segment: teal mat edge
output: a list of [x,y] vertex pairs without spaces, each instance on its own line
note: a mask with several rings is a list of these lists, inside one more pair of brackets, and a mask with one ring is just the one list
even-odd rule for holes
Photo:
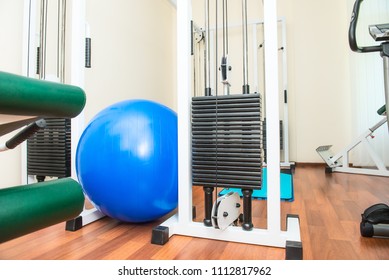
[[[280,183],[281,187],[280,200],[290,202],[294,201],[294,191],[293,176],[292,174],[284,173],[280,173]],[[262,188],[259,190],[254,190],[252,196],[254,199],[265,200],[267,199],[267,175],[266,168],[264,168],[262,172],[263,180]],[[219,192],[218,196],[224,195],[232,191],[238,193],[242,198],[242,194],[241,189],[235,188],[226,188]]]

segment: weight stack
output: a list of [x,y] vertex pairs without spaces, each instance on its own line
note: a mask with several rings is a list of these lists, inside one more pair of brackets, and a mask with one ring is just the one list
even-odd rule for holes
[[28,175],[34,175],[38,177],[47,177],[45,176],[62,178],[71,176],[71,119],[57,118],[44,119],[47,124],[46,128],[38,132],[34,136],[27,140],[27,171]]
[[260,189],[262,176],[262,137],[261,114],[261,99],[259,94],[240,94],[238,95],[208,96],[196,97],[192,97],[192,173],[193,185],[207,187],[239,188],[249,190]]

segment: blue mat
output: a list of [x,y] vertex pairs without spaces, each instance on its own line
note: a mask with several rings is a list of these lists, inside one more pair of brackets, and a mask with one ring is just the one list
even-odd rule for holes
[[[288,201],[293,201],[294,199],[293,184],[293,178],[291,174],[281,173],[280,174],[280,179],[281,191],[280,196],[281,200]],[[266,168],[262,168],[262,188],[259,190],[254,190],[253,193],[252,197],[258,199],[266,199],[267,197],[267,172]],[[229,188],[230,189],[225,189],[220,192],[219,195],[223,195],[226,194],[231,191],[237,192],[240,196],[242,196],[241,189]]]

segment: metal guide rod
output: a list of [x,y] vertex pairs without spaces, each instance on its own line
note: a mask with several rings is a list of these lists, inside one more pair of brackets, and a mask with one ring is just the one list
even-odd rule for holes
[[257,24],[254,24],[252,30],[252,44],[254,52],[253,53],[253,58],[254,64],[253,62],[254,67],[253,71],[254,81],[254,91],[255,93],[259,93],[259,89],[258,72],[258,48],[259,48],[257,44],[257,28],[258,28]]
[[40,15],[40,36],[39,57],[39,78],[41,79],[45,79],[46,73],[46,45],[47,25],[47,11],[48,1],[46,0],[41,0]]
[[[215,48],[216,46],[215,53],[215,65],[218,65],[218,0],[216,0],[215,3],[215,28],[216,26],[215,33]],[[216,66],[215,71],[215,95],[218,96],[218,70]]]
[[243,41],[243,94],[248,94],[249,92],[248,77],[248,44],[247,23],[247,0],[242,0],[242,31],[243,37],[242,35]]
[[227,0],[223,0],[223,5],[222,9],[223,13],[223,55],[224,57],[228,56],[228,17],[227,4]]
[[63,83],[65,82],[65,56],[66,34],[66,0],[59,0],[58,5],[58,24],[57,45],[57,77],[59,77],[60,82]]
[[211,80],[210,75],[210,63],[211,65],[210,58],[210,38],[209,15],[209,0],[205,0],[205,96],[209,96],[211,95],[211,91],[210,80]]
[[222,35],[223,39],[222,46],[223,52],[221,60],[220,70],[221,74],[221,81],[223,85],[223,91],[224,95],[229,95],[230,91],[230,85],[228,77],[228,73],[231,69],[228,62],[228,17],[227,4],[227,0],[223,0],[222,3]]
[[[56,63],[57,71],[56,75],[61,83],[65,83],[65,57],[66,35],[66,0],[58,0],[57,11],[57,53]],[[47,35],[48,13],[48,0],[41,0],[40,9],[40,18],[39,41],[39,49],[37,55],[37,60],[39,79],[46,79],[47,43]]]

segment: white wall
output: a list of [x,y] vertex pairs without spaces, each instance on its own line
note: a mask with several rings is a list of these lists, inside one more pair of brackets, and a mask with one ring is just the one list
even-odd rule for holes
[[279,14],[286,16],[288,43],[288,67],[290,98],[290,140],[291,160],[298,162],[323,162],[314,149],[321,145],[334,144],[333,149],[336,151],[344,147],[351,139],[351,127],[352,123],[350,103],[351,99],[350,92],[349,57],[351,51],[348,46],[348,29],[351,13],[347,8],[347,2],[338,0],[318,1],[296,0],[292,1],[284,0],[279,0]]
[[85,113],[87,121],[103,108],[116,102],[128,99],[148,99],[159,102],[175,110],[176,106],[175,37],[175,9],[167,0],[121,0],[103,1],[87,0],[87,20],[91,28],[92,46],[92,68],[86,70],[86,90],[88,99]]
[[[0,0],[0,36],[1,40],[0,53],[0,71],[11,72],[11,73],[20,74],[22,73],[22,39],[23,29],[22,25],[23,21],[23,1],[21,0],[14,1],[6,0]],[[21,155],[20,146],[11,151],[0,153],[0,161],[1,165],[0,172],[0,188],[7,186],[16,185],[21,183],[20,173],[21,164],[20,159]],[[1,142],[5,141],[12,135],[7,135],[0,138]]]

